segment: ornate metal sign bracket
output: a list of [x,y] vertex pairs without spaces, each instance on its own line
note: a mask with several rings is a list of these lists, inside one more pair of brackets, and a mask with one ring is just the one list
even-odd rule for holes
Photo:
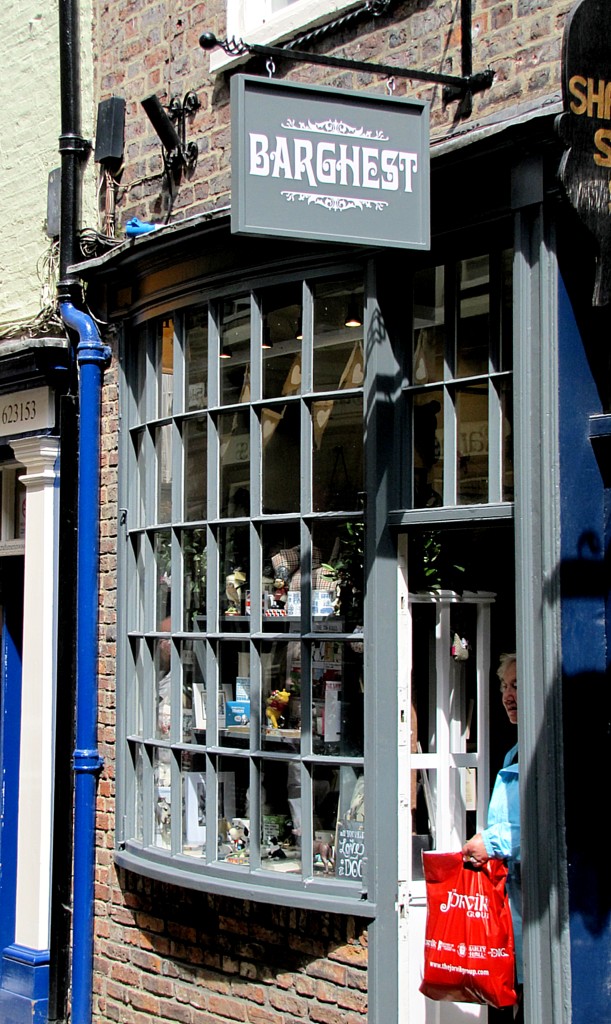
[[[463,100],[463,114],[471,113],[471,95],[487,89],[493,84],[494,72],[490,69],[474,74],[472,70],[472,0],[461,0],[461,54],[462,72],[460,76],[393,66],[297,50],[290,44],[283,47],[251,44],[240,39],[218,39],[212,32],[204,32],[199,39],[200,46],[205,50],[211,50],[218,46],[230,56],[259,56],[276,60],[289,60],[381,75],[388,78],[404,78],[444,85],[444,101]],[[351,14],[380,14],[381,10],[374,10],[371,1]],[[348,20],[348,16],[323,27],[327,30]],[[321,33],[319,29],[295,42],[303,42]]]

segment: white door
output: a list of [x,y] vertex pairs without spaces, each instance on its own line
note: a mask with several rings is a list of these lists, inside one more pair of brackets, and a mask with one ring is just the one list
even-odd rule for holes
[[[439,1002],[424,997],[418,990],[422,979],[426,905],[426,896],[421,857],[422,850],[459,851],[465,840],[484,825],[489,789],[488,754],[488,713],[490,609],[495,597],[491,594],[456,594],[450,591],[413,595],[407,589],[405,546],[400,545],[399,578],[400,666],[400,758],[402,785],[400,804],[401,871],[400,890],[403,894],[400,948],[402,967],[401,1018],[408,1024],[467,1024],[475,1019],[487,1022],[487,1007],[478,1004]],[[466,658],[457,645],[453,653],[454,639],[467,641]]]

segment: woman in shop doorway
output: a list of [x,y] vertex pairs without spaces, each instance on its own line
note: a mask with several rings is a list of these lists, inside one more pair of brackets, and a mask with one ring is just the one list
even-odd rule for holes
[[[487,827],[467,841],[462,848],[463,858],[475,864],[484,864],[489,858],[494,857],[506,860],[508,868],[507,889],[511,907],[514,932],[517,980],[520,996],[515,1019],[524,1020],[521,996],[522,976],[522,903],[521,880],[519,776],[518,755],[518,742],[508,752],[496,779],[489,805]],[[503,705],[511,723],[517,726],[518,716],[518,698],[516,654],[502,654],[497,674],[501,682],[501,693]],[[503,1019],[507,1015],[502,1011],[503,1016],[497,1019]]]

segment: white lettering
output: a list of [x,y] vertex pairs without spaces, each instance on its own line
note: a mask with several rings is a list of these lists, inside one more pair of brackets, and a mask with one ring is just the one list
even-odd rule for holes
[[379,149],[369,146],[339,144],[328,141],[314,143],[310,140],[297,138],[291,140],[284,136],[277,136],[272,140],[263,134],[254,132],[249,134],[250,144],[250,174],[254,175],[300,181],[305,178],[311,187],[336,185],[393,191],[403,190],[408,193],[413,191],[413,177],[418,171],[418,153],[389,149]]
[[325,184],[335,184],[336,180],[336,160],[332,158],[335,155],[336,147],[334,143],[321,143],[317,147],[316,170],[318,181]]
[[378,161],[379,155],[378,150],[370,147],[363,147],[362,151],[363,169],[363,187],[370,188],[379,188],[380,184],[378,176]]
[[258,133],[250,133],[250,173],[254,175],[269,176],[268,140],[266,136]]
[[399,189],[399,172],[396,163],[398,152],[393,150],[383,150],[381,154],[381,160],[382,178],[381,185],[382,189],[396,191]]
[[405,192],[412,192],[412,172],[417,172],[417,153],[399,152],[399,166],[403,168],[405,172]]
[[316,185],[316,179],[314,175],[312,164],[313,152],[312,142],[309,140],[297,139],[294,141],[295,161],[294,176],[296,180],[301,180],[302,173],[306,173],[309,184],[314,188]]
[[276,149],[270,154],[273,165],[272,177],[280,177],[281,170],[285,178],[293,179],[287,139],[284,137],[276,137]]
[[356,187],[360,187],[360,169],[358,155],[360,148],[356,146],[352,146],[352,159],[347,156],[348,147],[344,144],[340,144],[340,157],[337,164],[337,167],[340,174],[340,185],[348,185],[348,168],[350,168],[352,175],[352,186]]

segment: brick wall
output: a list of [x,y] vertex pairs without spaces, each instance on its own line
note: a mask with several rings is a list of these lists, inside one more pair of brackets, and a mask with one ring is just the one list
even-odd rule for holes
[[213,896],[163,884],[118,869],[114,866],[116,589],[118,423],[118,378],[115,350],[112,367],[106,372],[102,399],[99,660],[99,749],[105,763],[99,780],[96,813],[94,1020],[137,1024],[162,1021],[198,1024],[227,1020],[255,1024],[284,1024],[306,1020],[327,1024],[354,1024],[367,1018],[367,938],[365,922],[342,916],[309,912]]
[[324,1024],[357,1024],[367,1018],[367,940],[362,924],[352,919],[226,899],[172,887],[120,871],[117,879],[111,870],[104,872],[110,883],[100,888],[96,925],[98,953],[95,964],[95,1018],[120,1022],[177,1021],[193,1024],[227,1020],[255,1024],[285,1024],[303,1019]]
[[[174,0],[132,0],[122,3],[98,2],[95,19],[94,48],[99,98],[115,94],[126,97],[126,158],[117,196],[118,230],[131,215],[164,223],[169,209],[160,145],[139,102],[154,91],[165,104],[174,94],[182,98],[187,90],[196,90],[202,105],[188,125],[188,139],[197,141],[200,156],[193,174],[184,176],[176,189],[171,220],[227,205],[230,195],[229,74],[210,75],[208,55],[199,47],[198,39],[204,29],[225,36],[224,0]],[[473,68],[475,72],[490,68],[496,73],[492,88],[475,96],[472,116],[466,122],[457,116],[458,102],[443,103],[442,88],[397,77],[393,94],[425,98],[431,102],[432,138],[438,140],[483,118],[526,105],[535,105],[560,92],[560,60],[562,29],[573,0],[476,0],[473,5]],[[447,0],[413,0],[396,4],[388,15],[347,28],[316,43],[318,51],[391,65],[460,74],[460,3]],[[377,92],[386,91],[387,83],[381,76],[325,69],[312,64],[278,65],[275,76]],[[266,74],[262,58],[248,63],[248,72]]]

